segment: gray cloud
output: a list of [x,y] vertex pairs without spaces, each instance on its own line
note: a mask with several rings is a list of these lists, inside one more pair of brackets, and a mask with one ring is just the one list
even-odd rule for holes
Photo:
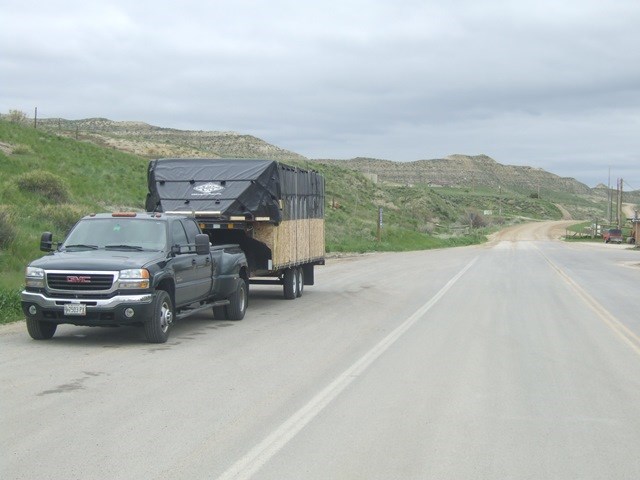
[[0,111],[19,109],[30,113],[37,105],[40,116],[74,118],[102,116],[118,120],[138,120],[166,127],[205,130],[231,130],[251,134],[311,158],[345,158],[365,156],[403,161],[440,157],[455,153],[486,154],[505,164],[525,164],[573,177],[591,185],[605,181],[610,166],[615,175],[625,175],[629,183],[640,189],[640,29],[640,4],[634,0],[505,1],[327,1],[315,4],[280,0],[272,1],[93,2],[65,1],[41,2],[0,0],[0,43],[5,46],[0,61]]

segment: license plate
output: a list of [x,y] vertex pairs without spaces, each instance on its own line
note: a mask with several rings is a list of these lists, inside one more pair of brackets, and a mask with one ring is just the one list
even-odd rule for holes
[[86,304],[79,304],[71,303],[64,305],[64,315],[75,316],[86,316]]

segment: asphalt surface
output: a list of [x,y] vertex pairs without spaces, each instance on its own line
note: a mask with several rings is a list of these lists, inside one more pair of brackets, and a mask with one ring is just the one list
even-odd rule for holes
[[509,229],[484,246],[397,254],[378,254],[336,259],[317,269],[316,286],[306,288],[302,298],[288,302],[277,287],[253,287],[248,312],[243,322],[215,321],[208,313],[176,323],[167,344],[150,346],[136,328],[102,329],[62,326],[51,341],[31,341],[23,323],[0,327],[0,479],[354,479],[640,479],[640,252],[625,245],[569,244],[554,240],[564,223],[541,223]]

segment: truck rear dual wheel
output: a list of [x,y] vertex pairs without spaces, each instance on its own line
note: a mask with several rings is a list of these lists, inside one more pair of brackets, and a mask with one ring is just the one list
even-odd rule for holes
[[173,320],[174,309],[172,300],[168,292],[162,290],[158,290],[156,295],[152,317],[144,323],[145,334],[146,338],[149,343],[165,343],[168,338],[168,332]]
[[41,321],[31,318],[26,318],[27,329],[29,334],[33,339],[38,340],[42,340],[51,339],[55,333],[57,328],[57,324],[48,322]]
[[244,318],[247,306],[247,301],[248,297],[247,292],[247,283],[243,280],[239,280],[236,290],[229,299],[230,303],[225,307],[228,320],[241,320]]
[[243,280],[239,281],[235,291],[229,298],[229,304],[224,306],[213,307],[214,318],[218,320],[233,320],[235,321],[244,319],[248,303],[248,293],[247,282]]

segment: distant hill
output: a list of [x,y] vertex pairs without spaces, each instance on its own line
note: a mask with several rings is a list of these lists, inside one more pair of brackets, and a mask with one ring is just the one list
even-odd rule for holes
[[452,155],[445,158],[410,162],[401,162],[368,158],[356,158],[349,160],[317,159],[310,160],[300,154],[272,145],[257,137],[228,131],[193,131],[159,127],[136,121],[114,121],[103,118],[94,118],[75,120],[50,118],[38,120],[38,128],[56,134],[79,140],[90,141],[99,145],[135,154],[147,158],[172,157],[263,158],[287,162],[306,162],[332,164],[367,174],[375,174],[379,180],[398,185],[422,184],[437,187],[477,188],[482,187],[496,190],[500,189],[527,194],[543,192],[559,192],[583,195],[600,193],[572,178],[561,177],[541,169],[525,166],[503,165],[485,155]]
[[148,158],[167,157],[173,156],[182,157],[190,157],[261,158],[284,161],[289,160],[305,160],[303,156],[270,144],[256,137],[232,132],[208,131],[190,131],[159,127],[136,121],[119,122],[101,118],[92,118],[80,120],[48,119],[38,119],[38,128],[54,133],[82,140],[89,140],[100,145],[114,148]]
[[337,164],[367,174],[376,174],[379,180],[402,185],[419,184],[426,184],[437,187],[471,188],[486,187],[497,190],[501,188],[522,193],[536,193],[542,190],[581,194],[588,194],[592,191],[588,186],[572,178],[560,177],[542,169],[525,166],[503,165],[485,155],[472,156],[462,155],[452,155],[445,158],[410,162],[397,162],[367,158],[356,158],[349,160],[313,160],[322,163]]

